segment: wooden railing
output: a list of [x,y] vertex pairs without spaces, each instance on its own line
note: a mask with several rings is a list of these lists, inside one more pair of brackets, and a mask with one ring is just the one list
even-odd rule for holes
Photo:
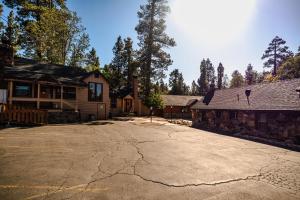
[[48,120],[48,114],[47,110],[24,109],[9,109],[2,112],[0,112],[0,123],[8,123],[22,125],[42,125],[47,124]]

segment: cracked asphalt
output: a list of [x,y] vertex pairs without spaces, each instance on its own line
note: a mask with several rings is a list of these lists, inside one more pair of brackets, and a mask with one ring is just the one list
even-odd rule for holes
[[17,199],[31,200],[36,199],[52,199],[56,200],[67,199],[123,200],[128,199],[144,200],[148,199],[177,200],[192,200],[205,199],[209,200],[226,199],[234,199],[238,200],[247,199],[268,199],[277,200],[300,199],[300,153],[272,146],[168,123],[162,119],[155,118],[151,124],[147,118],[135,118],[130,120],[108,121],[74,125],[61,125],[30,128],[10,128],[0,130],[0,200]]

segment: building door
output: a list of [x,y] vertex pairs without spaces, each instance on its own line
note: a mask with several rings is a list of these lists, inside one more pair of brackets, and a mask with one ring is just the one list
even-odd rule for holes
[[125,112],[131,112],[132,110],[132,100],[130,99],[125,99]]
[[106,120],[106,105],[104,103],[101,103],[97,104],[97,120]]

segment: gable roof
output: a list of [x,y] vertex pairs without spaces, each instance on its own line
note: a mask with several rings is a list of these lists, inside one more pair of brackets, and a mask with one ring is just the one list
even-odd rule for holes
[[164,105],[165,106],[189,106],[195,103],[196,101],[201,100],[202,100],[202,97],[200,96],[193,96],[175,95],[161,95]]
[[[211,100],[207,106],[203,101],[198,101],[194,106],[193,104],[192,109],[210,109],[233,110],[295,110],[300,111],[300,100],[299,95],[295,90],[300,87],[300,79],[294,79],[288,80],[275,82],[271,83],[265,83],[235,88],[220,90],[216,90]],[[249,98],[249,105],[245,92],[247,90],[251,90]]]
[[[58,84],[75,85],[84,86],[87,84],[82,80],[94,73],[101,73],[99,72],[86,72],[83,68],[77,67],[73,67],[56,64],[40,63],[36,61],[30,59],[22,58],[15,58],[14,66],[4,66],[4,78],[9,79],[29,80],[36,81],[41,80],[58,83]],[[102,77],[107,81],[104,76]]]

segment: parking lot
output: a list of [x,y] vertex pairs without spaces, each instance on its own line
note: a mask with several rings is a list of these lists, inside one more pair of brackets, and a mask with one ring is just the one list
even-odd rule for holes
[[300,199],[300,153],[272,146],[168,123],[162,119],[155,118],[151,124],[149,119],[141,118],[127,119],[123,118],[118,120],[68,125],[53,125],[30,128],[7,128],[0,130],[0,200],[17,199],[98,199],[105,200],[112,199],[116,200],[127,199],[168,199],[172,200],[193,199],[207,199],[211,200],[220,199],[279,199],[277,200]]

